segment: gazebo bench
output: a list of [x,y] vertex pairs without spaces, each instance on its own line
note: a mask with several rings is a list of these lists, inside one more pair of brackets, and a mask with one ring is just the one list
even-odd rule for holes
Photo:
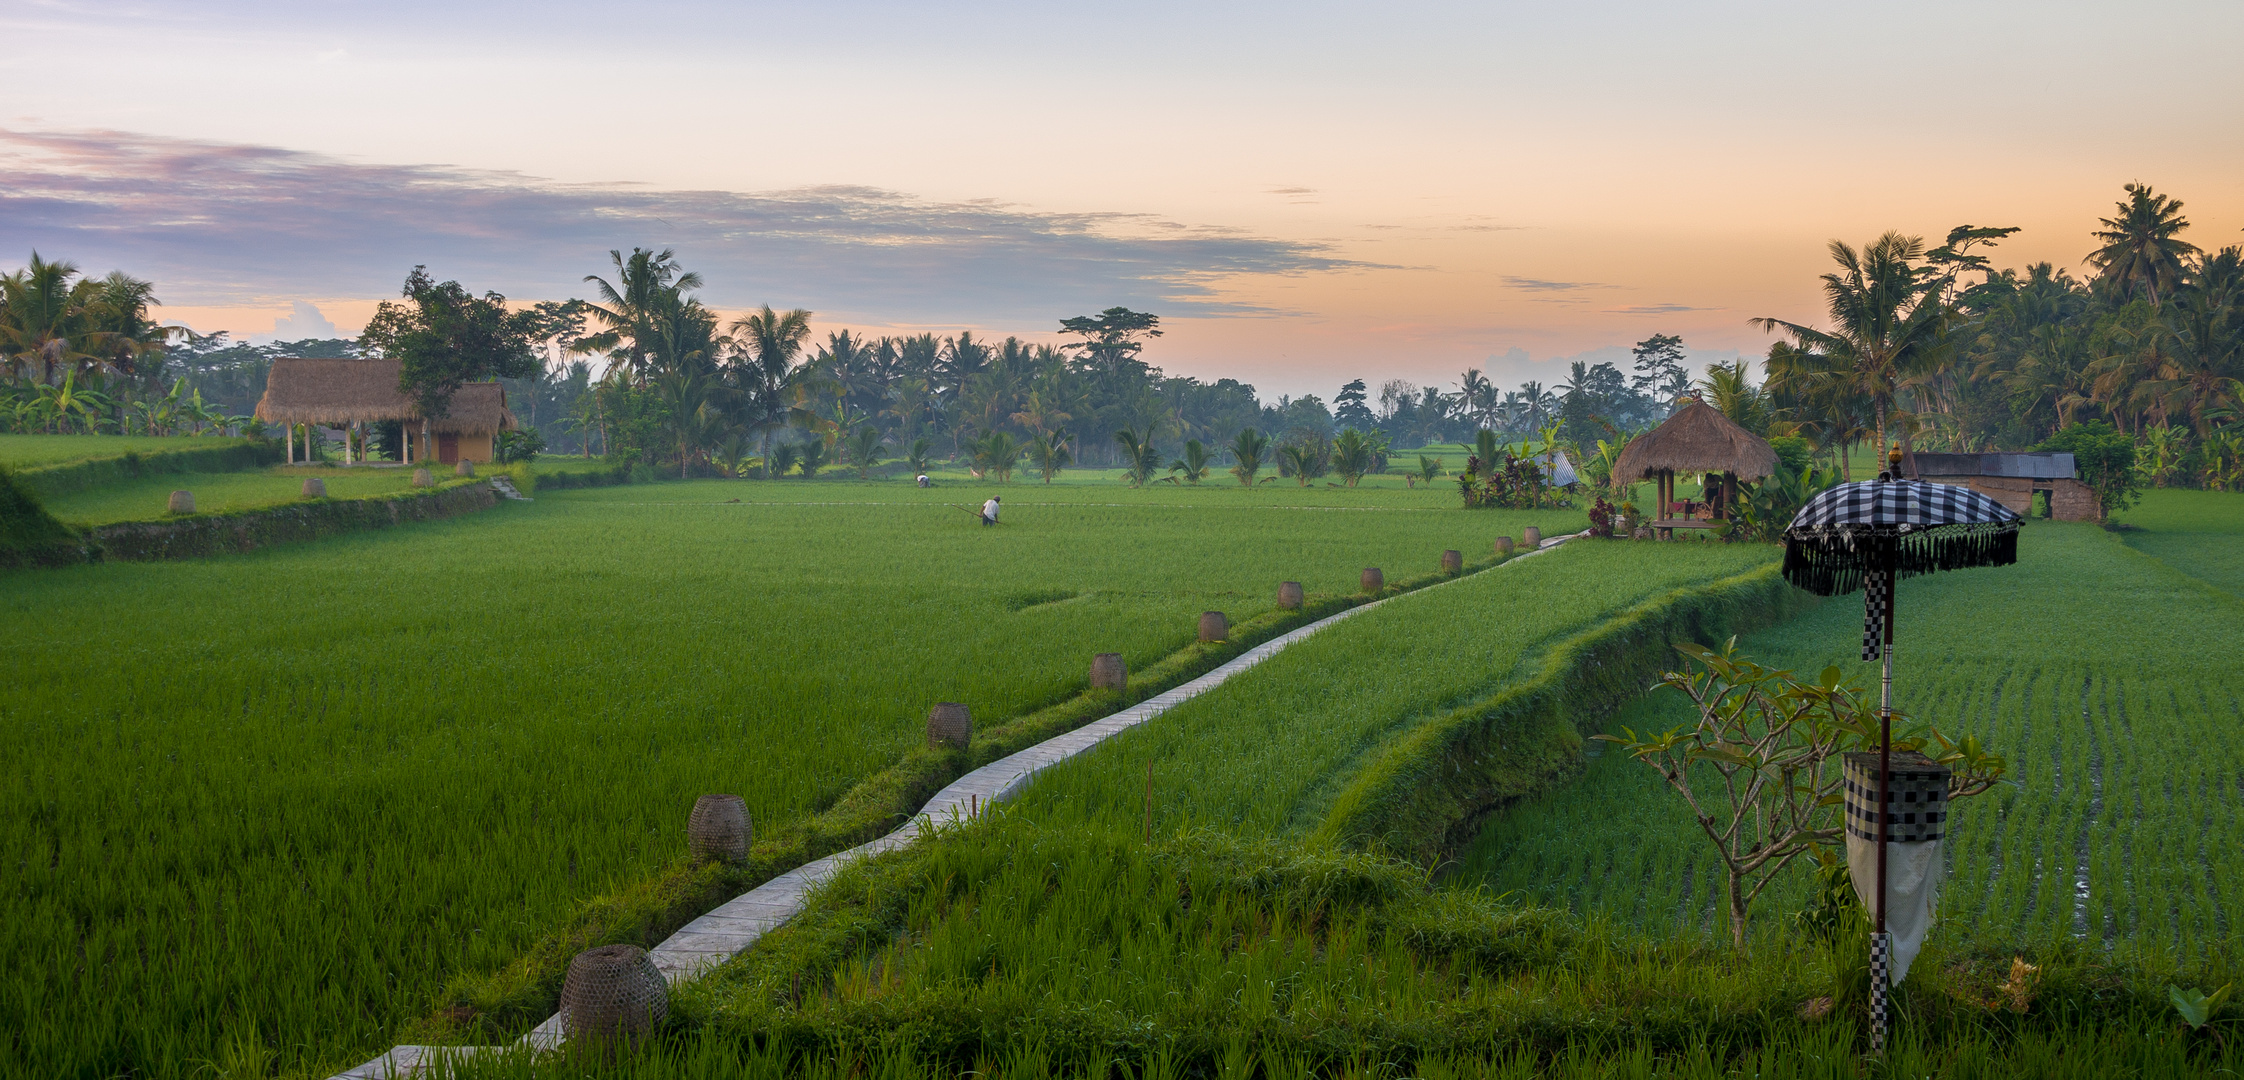
[[1688,529],[1709,530],[1717,527],[1717,522],[1695,519],[1659,519],[1647,522],[1648,527],[1656,531],[1663,530]]

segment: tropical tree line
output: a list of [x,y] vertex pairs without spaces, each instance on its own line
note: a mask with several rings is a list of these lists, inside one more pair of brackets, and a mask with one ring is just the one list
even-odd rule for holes
[[2110,217],[2100,218],[2080,276],[2049,263],[1996,269],[1985,252],[2018,228],[1958,226],[1938,245],[1893,231],[1858,249],[1838,240],[1828,246],[1836,268],[1822,277],[1827,319],[1815,327],[1767,317],[1755,323],[1780,335],[1757,382],[1743,364],[1713,368],[1704,385],[1710,402],[1755,432],[1802,437],[1847,475],[1845,449],[1863,443],[1952,452],[2035,448],[2074,450],[2104,471],[2107,508],[2134,482],[2234,489],[2244,482],[2244,430],[2236,427],[2244,394],[2244,250],[2232,245],[2208,252],[2182,238],[2191,227],[2180,201],[2131,182]]

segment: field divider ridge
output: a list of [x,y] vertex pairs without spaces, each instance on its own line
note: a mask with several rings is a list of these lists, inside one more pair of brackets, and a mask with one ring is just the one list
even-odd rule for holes
[[[824,857],[778,875],[689,922],[648,952],[669,985],[690,981],[745,951],[764,935],[800,913],[810,893],[851,862],[907,847],[919,838],[929,824],[977,818],[983,805],[1012,799],[1043,769],[1064,762],[1123,732],[1147,722],[1249,670],[1293,644],[1339,622],[1396,600],[1471,578],[1467,575],[1348,608],[1262,643],[1193,680],[1090,723],[1045,740],[969,772],[944,787],[904,824],[876,839]],[[334,1075],[330,1080],[385,1080],[443,1067],[448,1058],[504,1052],[506,1047],[400,1045],[356,1067]],[[563,1014],[556,1013],[514,1043],[514,1048],[541,1051],[558,1049],[566,1038]],[[1588,531],[1545,539],[1538,548],[1488,568],[1500,569],[1588,535]]]

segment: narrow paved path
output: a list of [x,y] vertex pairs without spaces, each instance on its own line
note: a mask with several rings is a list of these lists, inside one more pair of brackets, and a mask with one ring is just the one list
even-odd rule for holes
[[[852,861],[908,846],[919,837],[924,823],[975,817],[984,804],[1007,800],[1017,794],[1037,772],[1078,755],[1117,734],[1148,721],[1258,665],[1293,644],[1335,624],[1393,601],[1467,579],[1463,578],[1351,608],[1268,641],[1196,679],[1116,713],[967,773],[937,794],[913,819],[885,836],[783,873],[685,925],[649,953],[671,986],[687,981],[734,957],[802,910],[810,892]],[[500,1047],[446,1047],[401,1045],[361,1065],[337,1075],[330,1080],[389,1080],[440,1067],[443,1057],[498,1051]],[[563,1016],[556,1013],[517,1043],[538,1050],[556,1049],[566,1038]],[[1545,539],[1539,550],[1519,556],[1526,559],[1586,533]],[[1499,570],[1520,560],[1514,559],[1491,569]]]

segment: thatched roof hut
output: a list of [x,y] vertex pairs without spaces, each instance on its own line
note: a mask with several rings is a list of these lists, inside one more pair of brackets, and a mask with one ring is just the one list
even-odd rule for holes
[[1675,414],[1653,430],[1630,441],[1619,457],[1612,473],[1615,483],[1628,483],[1666,473],[1726,473],[1750,482],[1774,475],[1780,461],[1769,443],[1739,426],[1717,410],[1696,399],[1690,399]]
[[[1660,426],[1632,440],[1617,459],[1611,481],[1619,486],[1648,478],[1656,481],[1655,514],[1650,526],[1668,536],[1677,528],[1702,528],[1708,525],[1697,519],[1697,510],[1706,509],[1716,521],[1727,519],[1737,499],[1739,480],[1760,480],[1775,474],[1780,461],[1768,441],[1752,434],[1697,398],[1690,399]],[[1676,476],[1691,473],[1708,474],[1701,500],[1676,500]]]
[[[351,424],[422,419],[414,401],[399,389],[399,362],[386,359],[330,359],[278,358],[273,361],[265,392],[255,410],[256,419],[275,424],[315,424],[339,428]],[[430,434],[486,437],[519,425],[508,409],[503,386],[494,382],[463,384],[451,397],[445,416],[427,421]]]

